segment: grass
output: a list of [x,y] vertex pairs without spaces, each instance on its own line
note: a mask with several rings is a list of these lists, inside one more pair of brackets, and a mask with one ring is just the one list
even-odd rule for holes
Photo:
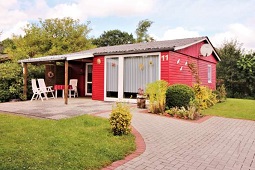
[[10,170],[15,169],[92,169],[99,169],[117,160],[122,159],[128,154],[135,150],[135,140],[133,135],[113,136],[110,130],[110,126],[108,120],[85,115],[78,117],[56,121],[54,120],[37,119],[5,114],[0,114],[0,169],[6,169]]
[[251,120],[255,120],[255,100],[239,99],[228,98],[226,102],[220,103],[217,104],[212,107],[207,109],[202,112],[202,114],[207,115],[219,116],[223,117],[234,118],[246,119]]

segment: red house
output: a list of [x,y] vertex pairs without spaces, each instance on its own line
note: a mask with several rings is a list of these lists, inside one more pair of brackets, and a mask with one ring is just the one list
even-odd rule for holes
[[[64,67],[58,66],[57,62],[63,62],[68,63],[69,78],[74,78],[78,79],[78,90],[80,96],[87,96],[91,95],[93,100],[115,101],[119,99],[128,100],[133,100],[129,98],[135,98],[139,88],[145,89],[146,84],[159,80],[166,80],[170,84],[183,83],[191,86],[195,81],[195,80],[188,65],[192,63],[197,67],[197,72],[202,84],[214,89],[216,88],[216,64],[220,59],[208,37],[198,37],[196,38],[191,38],[143,43],[112,46],[97,48],[76,53],[64,55],[50,56],[45,57],[20,60],[21,63],[44,63],[51,64],[51,66],[46,67],[45,80],[51,85],[63,83]],[[50,67],[57,78],[52,79],[47,78],[47,73]]]

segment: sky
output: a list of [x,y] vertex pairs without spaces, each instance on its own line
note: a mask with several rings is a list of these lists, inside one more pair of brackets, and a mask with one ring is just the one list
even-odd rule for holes
[[59,18],[70,17],[74,19],[79,19],[81,23],[91,22],[89,26],[92,30],[88,36],[97,38],[105,31],[116,29],[130,33],[134,35],[139,21],[146,19],[153,21],[153,25],[149,28],[148,33],[157,40],[166,40],[204,36],[208,36],[213,45],[217,48],[221,47],[225,41],[237,40],[246,51],[255,51],[255,0],[180,0],[91,0],[4,0],[0,0],[0,33],[1,31],[0,40],[1,41],[7,38],[11,38],[13,34],[18,35],[22,35],[25,33],[21,30],[29,23],[36,23],[40,19]]

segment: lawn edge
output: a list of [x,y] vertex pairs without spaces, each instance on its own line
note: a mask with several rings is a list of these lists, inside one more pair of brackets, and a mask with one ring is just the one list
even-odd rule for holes
[[142,139],[142,135],[132,126],[132,130],[131,132],[135,137],[136,150],[132,153],[126,156],[123,160],[119,160],[114,162],[110,165],[106,167],[102,168],[102,170],[113,170],[122,165],[139,156],[143,153],[144,153],[145,149],[146,149],[146,145],[143,138]]

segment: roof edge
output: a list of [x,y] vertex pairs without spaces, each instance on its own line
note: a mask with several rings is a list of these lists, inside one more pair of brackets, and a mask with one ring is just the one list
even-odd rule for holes
[[221,61],[221,60],[217,52],[207,36],[204,37],[204,38],[189,44],[183,46],[175,47],[174,46],[174,51],[180,50],[191,46],[198,43],[206,40],[212,47],[213,49],[213,51],[215,55],[217,60],[220,61]]
[[128,54],[143,53],[154,52],[169,51],[173,51],[174,49],[174,47],[166,47],[168,48],[163,48],[147,49],[139,50],[127,51],[123,51],[109,52],[97,53],[93,53],[94,56],[103,55],[119,55]]

